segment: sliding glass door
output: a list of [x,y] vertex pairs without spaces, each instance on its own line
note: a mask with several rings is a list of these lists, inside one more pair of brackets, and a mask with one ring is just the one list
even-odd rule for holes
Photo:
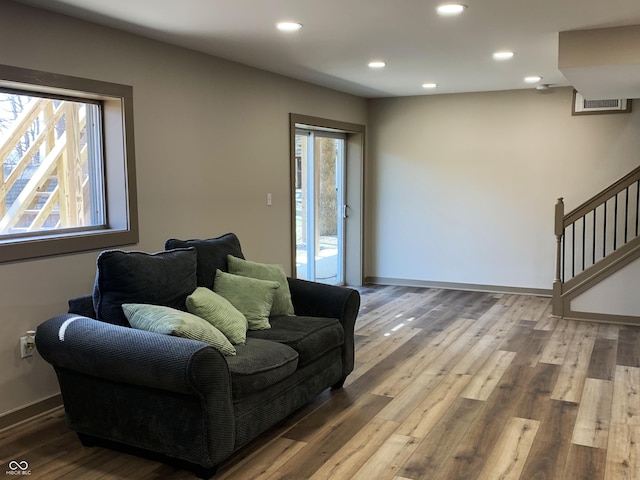
[[345,134],[321,131],[297,129],[295,139],[295,151],[296,273],[297,278],[332,284],[344,284],[344,222],[346,211],[344,192],[345,160]]

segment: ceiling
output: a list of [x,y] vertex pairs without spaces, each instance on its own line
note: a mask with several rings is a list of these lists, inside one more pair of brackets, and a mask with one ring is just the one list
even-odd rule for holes
[[[442,1],[432,0],[140,0],[16,0],[21,3],[66,14],[327,87],[365,97],[383,97],[534,88],[524,82],[524,76],[537,75],[544,77],[540,83],[562,86],[570,85],[558,68],[558,33],[564,31],[640,24],[640,0],[461,0],[468,7],[460,17],[441,17],[434,10]],[[276,23],[284,20],[302,23],[304,28],[294,33],[282,33],[275,28]],[[505,49],[516,52],[511,60],[495,61],[492,52]],[[387,67],[373,70],[367,66],[370,60],[383,60]],[[421,85],[428,82],[438,83],[435,89],[426,90]]]

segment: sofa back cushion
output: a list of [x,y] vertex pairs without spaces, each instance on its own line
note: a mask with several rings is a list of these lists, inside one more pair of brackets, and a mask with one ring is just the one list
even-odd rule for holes
[[93,301],[97,319],[109,323],[126,326],[130,325],[122,309],[122,303],[140,303],[160,305],[186,311],[186,297],[196,289],[196,251],[192,248],[187,249],[178,249],[156,253],[148,253],[132,251],[109,250],[101,253],[97,261],[97,271],[93,295]]
[[236,235],[232,233],[228,233],[219,237],[207,239],[196,239],[186,240],[170,239],[165,242],[165,249],[168,250],[172,249],[194,247],[197,253],[197,286],[205,287],[209,289],[213,290],[213,286],[216,270],[228,271],[227,255],[231,255],[239,258],[244,259],[239,240]]

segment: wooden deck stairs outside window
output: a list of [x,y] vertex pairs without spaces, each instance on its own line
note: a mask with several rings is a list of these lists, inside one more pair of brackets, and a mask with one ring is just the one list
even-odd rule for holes
[[[640,311],[637,316],[597,314],[572,310],[572,301],[596,285],[640,258],[639,214],[640,210],[640,166],[569,213],[565,213],[563,199],[558,199],[555,210],[555,233],[557,241],[556,271],[553,289],[553,315],[571,319],[594,320],[640,325]],[[629,294],[636,290],[635,286],[629,285]]]
[[8,128],[0,129],[0,165],[3,176],[0,188],[0,239],[25,235],[44,230],[76,228],[92,224],[89,198],[91,194],[86,130],[87,114],[87,104],[45,98],[27,97],[32,99],[10,120]]

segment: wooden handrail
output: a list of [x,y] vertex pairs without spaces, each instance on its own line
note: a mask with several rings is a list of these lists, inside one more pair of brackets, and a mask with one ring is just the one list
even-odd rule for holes
[[612,198],[640,179],[640,166],[617,181],[613,184],[591,198],[564,216],[564,225],[565,227],[570,225],[606,201]]

